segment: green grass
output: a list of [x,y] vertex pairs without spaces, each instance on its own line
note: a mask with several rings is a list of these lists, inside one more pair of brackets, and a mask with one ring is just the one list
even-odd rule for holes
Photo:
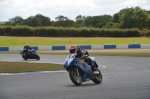
[[[30,44],[30,46],[44,46],[61,45],[70,45],[74,44],[79,45],[96,45],[113,44],[135,44],[133,43],[142,44],[150,44],[150,38],[142,37],[123,38],[111,38],[93,37],[89,38],[77,37],[62,37],[64,38],[58,37],[26,37],[22,37],[4,36],[0,36],[0,46],[23,46],[27,44]],[[130,53],[119,52],[118,54],[117,50],[114,54],[114,52],[101,52],[101,50],[98,52],[90,52],[91,55],[95,55],[110,56],[148,56],[148,57],[150,56],[150,52],[148,51],[145,52],[147,53],[140,52],[136,53],[133,51],[132,51],[133,53],[128,52]],[[68,53],[68,51],[37,51],[38,54],[63,54],[67,55]],[[7,54],[12,53],[19,54],[19,51],[8,51],[6,52],[0,52],[2,54]],[[130,51],[130,49],[126,49],[129,51]],[[143,50],[142,48],[141,50]]]
[[0,62],[0,73],[16,73],[27,72],[31,72],[35,71],[33,72],[40,71],[50,71],[59,70],[63,70],[64,69],[63,65],[59,64],[53,64],[39,63],[33,63],[19,62]]
[[87,38],[79,37],[65,37],[67,38],[63,37],[62,38],[60,37],[55,37],[57,38],[53,37],[20,37],[4,36],[0,36],[0,46],[23,46],[27,44],[31,45],[32,46],[44,46],[61,45],[70,45],[74,44],[79,45],[96,45],[113,44],[131,44],[135,43],[140,44],[150,44],[150,38],[142,37],[125,38],[114,38],[94,37]]

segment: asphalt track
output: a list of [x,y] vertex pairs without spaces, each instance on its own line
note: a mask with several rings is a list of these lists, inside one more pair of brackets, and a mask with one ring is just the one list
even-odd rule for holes
[[[71,81],[67,72],[61,72],[43,73],[27,74],[5,75],[0,75],[0,99],[150,99],[150,58],[148,57],[135,57],[103,56],[95,56],[97,63],[100,65],[101,71],[103,75],[103,80],[101,84],[95,84],[91,81],[83,82],[81,86],[75,86]],[[66,57],[65,55],[40,55],[42,60],[38,61],[34,60],[30,60],[27,62],[47,62],[60,63],[64,62],[64,61]],[[3,61],[24,61],[21,57],[20,55],[14,54],[0,54],[0,60]]]

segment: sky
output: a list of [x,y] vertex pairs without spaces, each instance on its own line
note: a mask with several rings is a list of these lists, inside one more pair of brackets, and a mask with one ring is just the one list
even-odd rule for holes
[[62,15],[68,18],[68,19],[75,20],[76,16],[80,15],[85,16],[95,16],[108,14],[106,15],[112,15],[119,12],[119,11],[123,9],[128,8],[139,6],[141,8],[146,10],[150,10],[150,0],[0,0],[0,21],[8,21],[8,20],[17,16],[21,16],[24,19],[26,19],[31,16],[35,16],[37,14],[42,14],[42,15],[50,18],[50,19],[55,21],[55,18],[59,16],[60,15]]

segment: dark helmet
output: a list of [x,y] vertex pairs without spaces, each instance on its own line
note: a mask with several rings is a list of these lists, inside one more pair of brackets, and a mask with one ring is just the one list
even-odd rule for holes
[[77,49],[77,46],[75,45],[71,45],[69,50],[71,54],[76,53]]

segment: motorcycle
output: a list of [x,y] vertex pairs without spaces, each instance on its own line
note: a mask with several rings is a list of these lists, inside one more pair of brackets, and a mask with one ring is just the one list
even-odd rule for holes
[[24,52],[23,50],[20,50],[20,54],[21,54],[23,59],[25,60],[32,59],[40,60],[40,56],[35,53],[37,52],[33,49],[29,49],[31,50],[28,50],[28,52]]
[[100,84],[102,81],[102,75],[99,69],[98,70],[98,66],[96,62],[94,57],[89,57],[91,58],[96,69],[96,71],[92,72],[92,70],[91,66],[90,66],[86,63],[85,62],[80,60],[81,59],[76,58],[75,55],[73,56],[68,58],[64,63],[64,68],[69,72],[69,76],[71,80],[75,85],[79,86],[83,83],[81,82],[85,82],[91,80],[96,84]]

